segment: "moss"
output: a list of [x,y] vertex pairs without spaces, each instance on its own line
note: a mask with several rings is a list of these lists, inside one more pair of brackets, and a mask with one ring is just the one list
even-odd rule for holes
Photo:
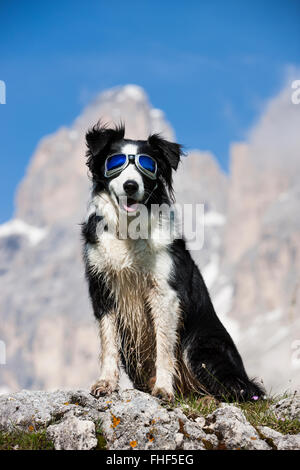
[[96,450],[106,450],[107,446],[107,443],[103,435],[102,429],[101,428],[100,423],[96,423],[96,431],[97,445],[95,449]]
[[50,441],[46,435],[46,430],[43,430],[35,432],[29,432],[18,430],[8,432],[0,432],[0,450],[54,450],[54,444]]

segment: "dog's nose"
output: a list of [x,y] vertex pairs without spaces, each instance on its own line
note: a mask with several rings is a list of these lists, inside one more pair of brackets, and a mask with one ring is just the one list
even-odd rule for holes
[[130,196],[134,194],[138,189],[138,187],[139,187],[137,182],[133,180],[127,180],[124,184],[123,186],[126,193],[126,194]]

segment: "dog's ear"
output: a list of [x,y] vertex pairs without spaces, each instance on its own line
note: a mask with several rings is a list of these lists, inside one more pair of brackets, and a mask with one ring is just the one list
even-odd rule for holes
[[151,147],[155,150],[159,152],[163,155],[170,165],[172,169],[177,170],[178,165],[180,160],[180,156],[184,154],[181,145],[177,143],[170,142],[162,138],[161,138],[159,134],[153,134],[148,137],[148,142]]
[[107,124],[103,124],[99,121],[96,125],[91,128],[86,134],[86,143],[88,148],[87,153],[87,165],[92,173],[94,172],[97,165],[98,158],[101,153],[113,143],[124,138],[125,131],[125,127],[122,123],[114,128],[107,128]]

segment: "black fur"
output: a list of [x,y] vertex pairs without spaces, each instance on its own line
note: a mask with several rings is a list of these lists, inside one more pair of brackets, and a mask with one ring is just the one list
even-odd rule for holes
[[114,299],[112,295],[107,286],[105,281],[101,275],[93,273],[91,270],[87,269],[86,274],[88,281],[89,289],[89,293],[91,300],[95,317],[100,320],[103,315],[112,310],[114,303]]
[[82,235],[84,239],[85,243],[96,244],[98,239],[98,234],[97,230],[100,222],[104,222],[104,217],[95,214],[91,214],[91,215],[86,223],[82,224]]
[[207,289],[199,270],[192,259],[183,240],[175,240],[170,248],[174,266],[174,272],[169,284],[177,291],[183,314],[183,323],[180,337],[183,350],[187,349],[187,354],[191,368],[199,381],[207,391],[216,397],[242,401],[249,400],[254,396],[260,397],[265,393],[261,387],[249,379],[245,371],[242,360],[230,336],[216,314]]

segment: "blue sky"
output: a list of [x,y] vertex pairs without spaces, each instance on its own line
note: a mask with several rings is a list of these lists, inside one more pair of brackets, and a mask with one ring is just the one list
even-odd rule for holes
[[176,133],[177,139],[187,147],[213,151],[223,169],[228,170],[229,143],[244,138],[250,126],[257,118],[265,101],[278,92],[283,84],[288,66],[300,66],[300,0],[249,1],[234,0],[142,1],[61,1],[0,0],[1,29],[0,34],[0,79],[5,81],[7,90],[6,105],[0,105],[0,163],[1,167],[0,204],[0,224],[12,216],[15,189],[24,174],[26,167],[39,139],[46,134],[54,132],[60,125],[69,125],[82,109],[99,91],[121,84],[134,83],[144,87],[153,105],[164,110]]

